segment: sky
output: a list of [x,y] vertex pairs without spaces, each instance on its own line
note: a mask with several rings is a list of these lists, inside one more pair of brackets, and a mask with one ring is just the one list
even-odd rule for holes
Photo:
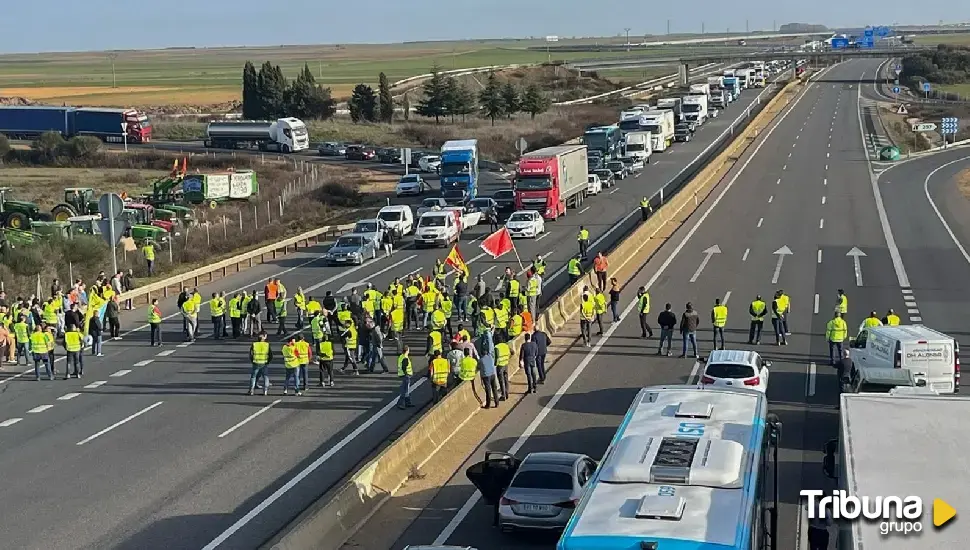
[[[774,23],[800,22],[824,24],[831,27],[860,27],[869,24],[932,24],[970,20],[970,2],[934,0],[928,3],[909,0],[814,0],[810,1],[746,0],[693,0],[688,11],[682,1],[625,2],[612,0],[368,0],[364,10],[358,2],[307,0],[168,0],[160,3],[143,0],[48,0],[41,9],[31,1],[6,1],[0,17],[0,54],[54,51],[89,51],[175,47],[253,46],[291,44],[385,43],[409,41],[544,36],[610,36],[622,34],[627,26],[632,34],[664,34],[669,18],[672,32],[700,32],[702,22],[708,32],[743,31],[747,22],[751,29],[771,30]],[[138,5],[122,9],[123,4]]]

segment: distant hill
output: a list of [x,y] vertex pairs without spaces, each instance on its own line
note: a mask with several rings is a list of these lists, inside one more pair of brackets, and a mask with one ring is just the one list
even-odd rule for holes
[[788,23],[780,26],[779,31],[781,33],[795,33],[818,32],[825,32],[829,30],[826,26],[813,24],[799,23]]

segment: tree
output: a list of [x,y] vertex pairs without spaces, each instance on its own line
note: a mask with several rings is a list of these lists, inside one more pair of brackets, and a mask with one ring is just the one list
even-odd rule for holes
[[502,88],[501,93],[503,104],[503,109],[506,115],[510,118],[521,110],[520,92],[513,83],[508,80]]
[[280,68],[267,61],[262,66],[258,72],[256,93],[260,118],[277,118],[286,116],[284,98],[287,87],[286,80]]
[[490,73],[485,86],[479,93],[479,101],[484,115],[491,120],[493,126],[496,118],[501,116],[504,112],[505,105],[503,100],[501,86],[494,73]]
[[531,84],[525,89],[521,99],[521,110],[530,114],[533,120],[536,115],[547,111],[551,105],[551,101],[542,92],[537,84]]
[[411,108],[411,105],[409,97],[408,92],[404,92],[401,107],[402,105],[403,118],[406,122],[409,121]]
[[393,122],[394,106],[394,102],[389,83],[385,73],[381,72],[379,75],[379,83],[378,87],[379,93],[380,115],[380,121],[387,123]]
[[8,155],[11,150],[9,139],[4,134],[0,134],[0,163]]
[[416,111],[418,114],[429,118],[434,117],[437,125],[440,121],[440,117],[446,115],[447,89],[447,83],[438,66],[434,65],[431,71],[431,76],[425,83],[422,88],[424,98],[417,104]]
[[356,86],[353,91],[352,96],[348,102],[351,118],[356,123],[361,121],[372,122],[376,119],[377,113],[377,97],[373,89],[368,85],[361,83]]
[[471,89],[462,82],[458,82],[455,91],[456,97],[454,101],[454,114],[461,115],[463,123],[467,115],[476,112],[477,108],[477,104],[475,95]]
[[459,88],[459,82],[454,78],[447,78],[445,85],[444,112],[451,118],[451,122],[454,123],[456,115],[458,115],[461,109],[460,104],[462,100],[461,92]]
[[99,138],[92,136],[76,136],[68,140],[62,148],[63,152],[72,159],[80,159],[93,157],[98,154],[101,150],[103,143]]
[[54,161],[62,150],[66,143],[62,136],[56,132],[45,132],[31,143],[31,149],[39,154],[43,160],[50,162]]
[[243,72],[242,106],[242,115],[244,119],[251,120],[256,120],[262,118],[262,114],[259,110],[261,106],[258,99],[258,77],[256,69],[252,62],[246,61]]

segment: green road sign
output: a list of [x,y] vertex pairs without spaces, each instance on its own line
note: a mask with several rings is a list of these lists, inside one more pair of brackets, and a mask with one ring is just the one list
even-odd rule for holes
[[879,154],[880,160],[888,160],[892,161],[900,159],[900,152],[898,148],[894,146],[887,146],[880,149]]

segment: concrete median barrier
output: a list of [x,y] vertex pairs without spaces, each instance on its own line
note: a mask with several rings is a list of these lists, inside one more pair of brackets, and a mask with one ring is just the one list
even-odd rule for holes
[[[263,547],[283,550],[338,549],[399,489],[434,456],[436,452],[480,410],[482,405],[475,390],[481,386],[476,379],[476,385],[462,383],[420,417],[404,434],[303,514]],[[730,171],[738,159],[753,142],[750,137],[759,135],[792,100],[793,94],[802,84],[793,81],[781,89],[721,153],[661,205],[647,221],[641,223],[610,251],[613,276],[626,283],[653,253],[692,212]],[[562,333],[579,309],[584,285],[593,286],[592,274],[588,273],[561,293],[539,316],[536,323],[551,334]],[[518,365],[510,365],[510,377],[518,373]],[[521,342],[521,337],[510,344],[517,350]],[[556,357],[550,357],[550,368],[555,368]]]

